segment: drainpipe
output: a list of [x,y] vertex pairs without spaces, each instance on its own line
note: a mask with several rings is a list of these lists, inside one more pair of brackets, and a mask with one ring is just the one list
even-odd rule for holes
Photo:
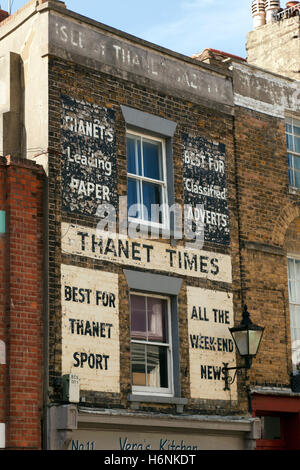
[[48,176],[46,173],[44,177],[43,198],[43,244],[44,248],[43,261],[43,270],[44,274],[43,287],[43,449],[48,450],[48,436],[49,432],[48,409],[49,404],[48,401],[49,379],[49,274],[49,216],[48,193],[49,195],[48,186]]
[[[0,319],[0,330],[3,334],[0,334],[0,381],[3,385],[0,390],[0,449],[4,449],[6,444],[5,433],[6,427],[5,423],[6,403],[6,385],[5,387],[6,379],[6,333],[5,320],[6,322],[5,313],[6,309],[5,308],[6,303],[4,299],[5,299],[5,295],[3,295],[2,312]],[[5,245],[6,210],[0,210],[0,244]],[[7,250],[3,246],[3,250],[1,260],[1,264],[3,280],[4,292],[5,290],[5,263],[4,254]],[[1,170],[4,172],[4,168]]]

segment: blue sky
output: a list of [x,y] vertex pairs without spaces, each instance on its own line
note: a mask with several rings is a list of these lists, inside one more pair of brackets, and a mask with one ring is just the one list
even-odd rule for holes
[[[83,15],[174,51],[190,56],[208,47],[221,50],[244,57],[246,57],[246,51],[245,46],[247,33],[252,29],[251,0],[143,0],[65,0],[67,8]],[[25,4],[27,0],[12,0],[12,13]],[[3,9],[7,10],[8,0],[0,0]]]

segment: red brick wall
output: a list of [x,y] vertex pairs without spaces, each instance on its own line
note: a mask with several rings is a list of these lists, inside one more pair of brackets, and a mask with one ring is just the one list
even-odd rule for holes
[[6,449],[41,449],[42,378],[42,347],[43,343],[42,324],[43,300],[42,290],[43,282],[43,257],[42,236],[43,232],[42,213],[43,179],[41,170],[34,162],[5,158],[1,158],[0,167],[0,210],[6,211],[6,233],[0,237],[0,338],[6,345],[6,364],[1,365],[0,382],[0,422],[6,423]]

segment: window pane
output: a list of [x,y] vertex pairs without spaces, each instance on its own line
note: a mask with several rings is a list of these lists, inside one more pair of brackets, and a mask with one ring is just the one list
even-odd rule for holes
[[146,381],[145,362],[146,358],[145,357],[145,346],[140,344],[131,344],[131,353],[132,375],[132,384],[136,386],[146,386]]
[[294,140],[294,151],[298,153],[300,153],[300,137],[296,137],[295,135]]
[[128,172],[135,174],[137,173],[136,162],[135,142],[135,139],[131,138],[132,137],[127,137],[127,168]]
[[146,340],[147,336],[146,329],[146,297],[140,296],[130,295],[131,311],[131,337],[133,338],[142,339]]
[[140,218],[142,217],[141,212],[140,202],[141,198],[140,193],[140,183],[136,180],[129,178],[128,181],[128,215],[131,217],[136,218]]
[[167,314],[166,303],[163,299],[149,298],[147,299],[148,321],[148,340],[150,341],[167,342],[167,333],[166,328]]
[[[292,359],[294,370],[298,369],[297,368],[297,364],[299,364],[300,362],[300,328],[291,327],[291,335],[292,355]],[[300,311],[298,311],[298,318],[300,315]]]
[[[295,278],[296,276],[295,283],[295,290],[296,296],[295,300],[300,306],[300,260],[295,260]],[[300,325],[299,326],[300,328]]]
[[294,173],[295,187],[298,187],[296,188],[300,187],[300,171],[295,171]]
[[294,134],[297,136],[300,136],[300,127],[298,124],[297,126],[295,125],[293,129],[294,130]]
[[292,186],[294,186],[294,174],[293,170],[289,170],[289,184]]
[[[300,306],[298,305],[291,305],[290,308],[291,322],[291,326],[299,331],[300,327]],[[300,338],[300,337],[294,337],[294,340],[299,340]]]
[[294,265],[295,273],[295,279],[299,281],[300,283],[300,261],[299,259],[295,259],[295,267]]
[[291,337],[292,353],[292,357],[293,363],[296,365],[299,361],[300,363],[300,352],[298,344],[299,344],[300,336],[300,330],[299,328],[291,327]]
[[138,137],[128,136],[127,139],[127,171],[130,173],[134,174],[141,175],[141,145],[140,138]]
[[298,170],[300,170],[300,157],[294,156],[294,168]]
[[289,150],[293,150],[293,139],[292,135],[286,134],[287,147]]
[[289,308],[290,314],[290,321],[292,332],[292,341],[296,340],[297,338],[293,335],[293,331],[296,327],[297,308],[295,305],[291,304],[290,304]]
[[295,279],[295,274],[294,259],[288,258],[287,262],[288,268],[288,275],[289,279]]
[[155,179],[162,180],[162,170],[161,166],[162,162],[161,147],[161,143],[145,139],[143,139],[143,154],[144,176],[146,177]]
[[290,302],[295,302],[296,300],[296,286],[295,281],[292,281],[290,280],[288,285],[289,289],[289,298]]
[[148,386],[153,387],[159,387],[168,388],[168,379],[167,348],[158,346],[147,346],[147,382]]
[[292,133],[292,125],[290,124],[286,124],[286,132]]
[[[158,205],[162,204],[162,191],[161,186],[153,183],[149,183],[143,182],[143,203],[145,207],[146,211],[145,212],[144,219],[154,222],[161,222],[161,215],[155,211],[152,205]],[[152,210],[152,218],[151,217],[151,208]]]
[[296,300],[296,290],[295,275],[296,277],[295,268],[295,260],[291,259],[288,259],[288,268],[289,288],[289,296],[290,302],[295,302]]
[[295,302],[296,298],[296,294],[295,275],[295,264],[294,259],[288,259],[288,277],[289,283],[288,281],[289,293],[289,298],[290,302]]
[[289,168],[293,168],[294,164],[293,163],[293,156],[290,154],[288,154],[288,164]]

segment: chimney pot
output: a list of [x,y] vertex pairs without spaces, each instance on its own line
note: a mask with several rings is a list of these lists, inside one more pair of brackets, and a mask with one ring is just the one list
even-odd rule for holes
[[253,27],[256,28],[265,24],[266,20],[265,6],[265,1],[263,0],[253,0],[252,3],[252,9]]
[[280,9],[280,0],[265,0],[266,16],[266,23],[270,23],[273,21],[273,17],[274,13],[277,13]]
[[294,6],[300,3],[298,2],[300,1],[291,1],[286,3],[286,8],[289,8]]

